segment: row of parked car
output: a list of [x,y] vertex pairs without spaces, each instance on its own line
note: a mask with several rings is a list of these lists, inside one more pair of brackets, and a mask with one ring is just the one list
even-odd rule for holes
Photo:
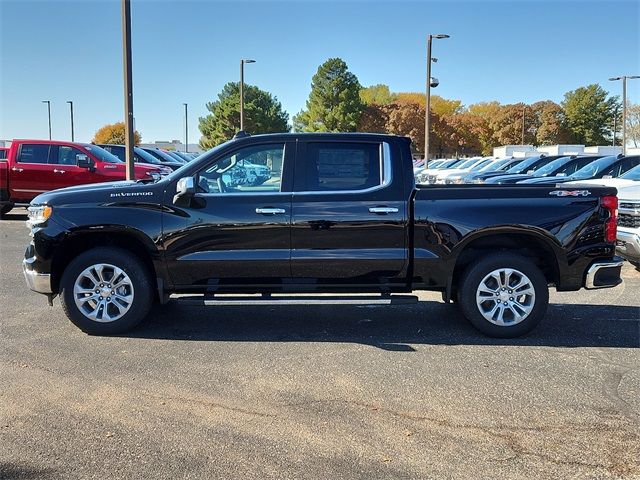
[[576,187],[576,195],[580,193],[579,186],[600,185],[616,187],[618,191],[619,204],[618,237],[617,249],[619,254],[631,262],[640,270],[640,156],[636,155],[625,156],[585,155],[559,155],[553,156],[537,155],[523,158],[511,158],[479,157],[464,159],[448,159],[431,161],[427,167],[422,160],[414,162],[414,173],[417,183],[437,185],[481,184],[504,185],[558,184],[564,187]]

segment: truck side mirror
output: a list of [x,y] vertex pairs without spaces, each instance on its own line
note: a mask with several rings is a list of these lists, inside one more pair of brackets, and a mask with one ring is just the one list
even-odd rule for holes
[[76,157],[76,163],[78,167],[85,168],[90,170],[93,169],[94,165],[93,161],[85,154],[77,154]]
[[184,206],[188,205],[191,199],[196,193],[196,183],[194,177],[184,177],[179,179],[176,186],[176,193],[173,198],[173,203],[177,205]]

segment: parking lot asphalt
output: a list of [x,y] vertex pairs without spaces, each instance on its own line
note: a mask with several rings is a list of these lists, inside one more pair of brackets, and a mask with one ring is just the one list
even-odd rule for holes
[[625,283],[615,289],[552,294],[548,316],[531,335],[521,339],[497,340],[481,336],[466,322],[455,306],[442,304],[439,294],[421,293],[419,304],[387,307],[327,306],[261,306],[200,307],[171,304],[154,310],[150,320],[130,335],[115,337],[88,337],[65,318],[57,299],[51,308],[43,296],[27,291],[19,265],[29,237],[21,210],[0,223],[0,479],[79,478],[409,479],[442,478],[640,478],[640,273],[626,265],[623,271]]

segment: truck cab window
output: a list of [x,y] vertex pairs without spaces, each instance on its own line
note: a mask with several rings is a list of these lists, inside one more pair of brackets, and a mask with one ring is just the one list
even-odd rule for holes
[[20,163],[48,164],[49,152],[51,148],[51,145],[41,144],[23,144],[20,149],[20,153],[17,160]]
[[338,191],[363,190],[382,185],[381,170],[380,145],[375,143],[308,143],[307,148],[307,155],[306,162],[307,170],[305,191]]
[[58,150],[58,154],[55,159],[52,154],[50,158],[50,163],[56,163],[62,165],[77,165],[76,155],[83,155],[85,154],[78,149],[73,147],[67,146],[59,146]]
[[284,154],[284,143],[276,144],[260,145],[242,148],[220,159],[199,174],[199,181],[202,186],[203,178],[208,186],[208,193],[259,193],[264,192],[271,193],[280,191],[282,169]]

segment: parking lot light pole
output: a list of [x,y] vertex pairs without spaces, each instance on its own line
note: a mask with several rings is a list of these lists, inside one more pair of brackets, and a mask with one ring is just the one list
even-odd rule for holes
[[184,108],[185,128],[185,153],[188,153],[188,105],[187,103],[183,103]]
[[244,129],[244,64],[255,63],[255,60],[249,59],[242,59],[240,65],[240,130],[243,131]]
[[613,129],[612,142],[612,146],[615,146],[616,141],[617,125],[617,121],[618,107],[616,107],[613,117]]
[[134,133],[133,101],[132,80],[131,38],[131,23],[130,0],[122,0],[122,19],[123,41],[123,61],[125,113],[125,137],[126,171],[126,180],[135,180],[134,155],[134,144],[135,140]]
[[[616,81],[621,80],[622,82],[623,109],[622,116],[622,151],[623,155],[626,155],[626,143],[627,145],[626,129],[627,117],[626,112],[627,100],[626,87],[626,83],[628,79],[636,79],[640,78],[640,76],[636,75],[634,76],[625,76],[613,77],[609,78],[609,81]],[[615,131],[614,134],[615,137]]]
[[73,105],[73,101],[67,101],[66,104],[67,102],[70,106],[70,113],[71,131],[71,141],[74,142],[74,120]]
[[45,100],[41,102],[47,104],[48,112],[48,122],[49,140],[53,139],[52,138],[51,121],[51,117],[50,100]]
[[426,100],[425,123],[425,142],[424,146],[425,164],[425,168],[428,168],[429,156],[430,132],[430,100],[431,78],[431,64],[433,60],[431,55],[432,49],[432,38],[440,39],[449,38],[449,35],[443,34],[434,34],[436,35],[429,34],[427,38],[427,67],[426,90]]

